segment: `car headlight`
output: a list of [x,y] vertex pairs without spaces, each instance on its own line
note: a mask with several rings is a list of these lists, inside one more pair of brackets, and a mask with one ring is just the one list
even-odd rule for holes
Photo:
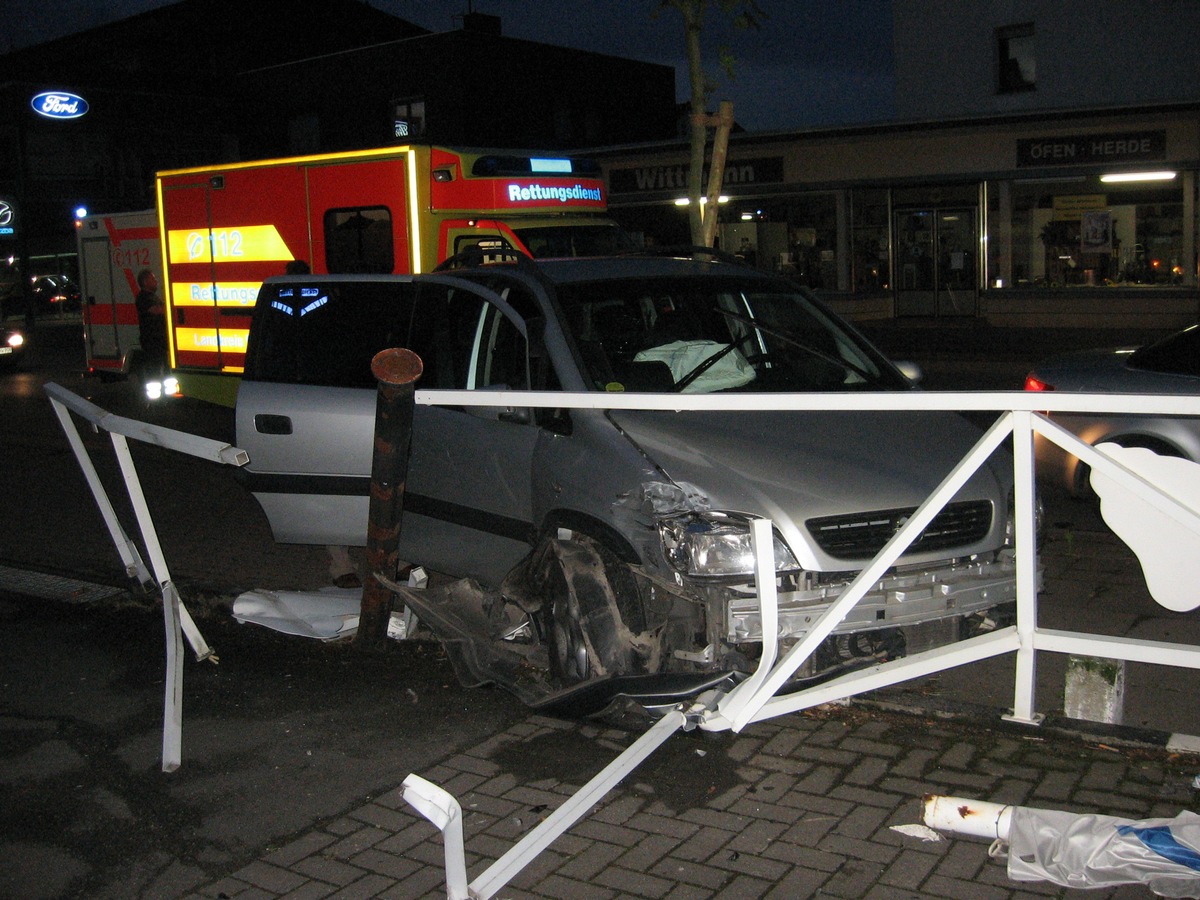
[[23,345],[25,340],[24,335],[18,332],[12,332],[7,338],[7,344],[11,347],[15,349]]
[[[675,568],[685,575],[707,577],[752,575],[755,567],[749,518],[723,512],[708,511],[660,520],[659,529],[666,556]],[[773,536],[775,571],[789,571],[799,569],[799,565],[791,551],[776,532]]]

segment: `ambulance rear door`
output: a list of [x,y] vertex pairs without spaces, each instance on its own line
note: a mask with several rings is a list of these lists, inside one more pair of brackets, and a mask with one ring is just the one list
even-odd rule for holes
[[91,373],[115,375],[128,373],[132,353],[139,347],[136,304],[138,271],[148,269],[161,276],[161,252],[155,210],[119,214],[87,216],[81,221],[78,233],[81,289],[83,297],[83,317],[88,369]]
[[310,257],[302,167],[296,165],[274,165],[175,174],[169,173],[160,178],[159,202],[162,211],[168,257],[167,297],[170,322],[172,364],[178,371],[238,375],[243,369],[250,319],[259,286],[267,276],[283,274],[289,262]]

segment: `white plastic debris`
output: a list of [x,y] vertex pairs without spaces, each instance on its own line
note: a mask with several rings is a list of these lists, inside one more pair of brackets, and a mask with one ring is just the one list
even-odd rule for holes
[[[279,591],[260,589],[243,593],[235,599],[232,610],[233,617],[239,622],[257,624],[283,633],[329,641],[344,639],[354,635],[358,627],[362,595],[362,588],[345,588],[327,587],[316,591]],[[391,614],[387,631],[388,637],[399,640],[407,638],[416,629],[417,619],[407,607],[402,607]],[[410,573],[407,586],[416,589],[426,588],[428,577],[424,569],[415,567]]]
[[357,632],[361,603],[361,590],[329,587],[315,592],[302,592],[257,590],[244,593],[235,599],[232,611],[234,618],[241,623],[254,623],[282,633],[329,641],[347,637]]
[[1015,808],[1009,834],[1008,877],[1018,881],[1044,880],[1067,887],[1089,888],[1127,884],[1145,884],[1158,896],[1177,898],[1200,898],[1200,815],[1185,811],[1173,818],[1135,821],[1102,815],[1080,815],[1062,811]]
[[942,830],[995,839],[997,846],[1007,845],[1008,878],[1018,881],[1047,881],[1061,886],[1079,889],[1142,883],[1157,895],[1174,898],[1200,898],[1200,815],[1185,810],[1175,817],[1140,820],[1011,806],[953,797],[926,796],[924,820]]
[[925,842],[938,842],[943,840],[940,834],[927,826],[919,824],[908,824],[904,825],[891,826],[891,830],[909,837],[917,838]]

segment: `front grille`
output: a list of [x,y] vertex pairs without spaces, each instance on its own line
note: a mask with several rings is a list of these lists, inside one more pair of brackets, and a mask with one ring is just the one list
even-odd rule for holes
[[[822,550],[836,559],[872,559],[917,509],[913,507],[807,519],[806,526]],[[993,508],[989,500],[951,503],[944,508],[910,547],[907,553],[934,552],[976,543],[984,538],[991,528]]]

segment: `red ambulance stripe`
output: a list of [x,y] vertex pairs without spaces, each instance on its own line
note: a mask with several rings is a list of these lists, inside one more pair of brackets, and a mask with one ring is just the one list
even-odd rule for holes
[[157,240],[159,235],[157,227],[116,228],[111,219],[103,219],[110,241],[114,247],[119,247],[123,240]]

